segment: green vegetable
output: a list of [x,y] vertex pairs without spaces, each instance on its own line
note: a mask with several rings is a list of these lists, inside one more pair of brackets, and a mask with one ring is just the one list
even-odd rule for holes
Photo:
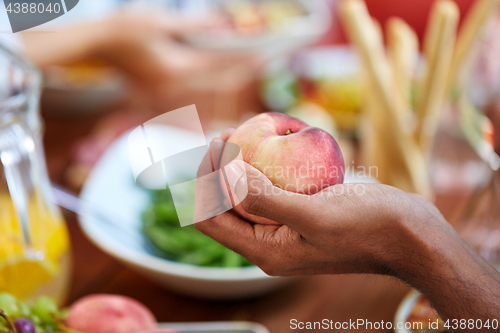
[[143,224],[142,228],[145,235],[161,252],[164,256],[174,261],[198,266],[217,267],[235,267],[252,266],[250,262],[236,253],[229,250],[209,237],[201,233],[193,226],[180,227],[177,215],[169,190],[151,191],[151,203],[143,212],[142,216]]

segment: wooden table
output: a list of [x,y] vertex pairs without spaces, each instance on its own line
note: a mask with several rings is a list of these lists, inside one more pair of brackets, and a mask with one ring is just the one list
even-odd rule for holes
[[[85,295],[93,293],[113,293],[127,295],[140,301],[152,310],[160,322],[183,321],[245,320],[263,323],[272,333],[291,332],[290,319],[301,321],[320,321],[325,318],[336,321],[346,321],[360,319],[365,319],[373,322],[392,321],[396,310],[401,300],[410,290],[409,286],[393,278],[370,275],[349,275],[300,277],[282,290],[266,296],[249,300],[222,302],[195,299],[176,294],[174,290],[164,290],[101,251],[88,241],[80,229],[75,215],[66,211],[64,213],[71,235],[73,259],[73,280],[68,299],[68,304]],[[74,142],[89,133],[99,116],[80,119],[57,117],[46,117],[45,146],[49,171],[52,181],[65,184],[62,176],[69,162],[69,155]],[[436,198],[436,204],[447,218],[452,218],[454,212],[463,205],[466,193],[442,194]]]

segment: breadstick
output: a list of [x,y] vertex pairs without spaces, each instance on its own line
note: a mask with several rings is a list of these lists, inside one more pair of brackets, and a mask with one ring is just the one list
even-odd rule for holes
[[385,51],[379,35],[379,30],[374,24],[367,11],[366,6],[362,0],[346,0],[341,3],[341,11],[350,37],[354,43],[360,56],[369,78],[376,81],[375,89],[391,118],[395,120],[398,113],[391,97],[392,93],[392,80],[390,68],[385,55]]
[[419,93],[419,99],[416,109],[418,120],[415,136],[416,141],[424,153],[428,150],[433,137],[436,131],[444,105],[446,93],[446,87],[454,46],[459,15],[459,11],[457,5],[452,0],[440,0],[434,4],[424,41],[424,52],[427,63],[427,72]]
[[425,160],[411,137],[402,131],[399,125],[398,118],[400,113],[398,109],[400,106],[393,97],[393,79],[389,64],[385,55],[381,33],[372,20],[367,11],[365,3],[359,0],[344,0],[341,4],[341,12],[348,34],[355,45],[361,60],[368,87],[365,91],[370,91],[370,99],[371,105],[367,108],[377,142],[376,155],[382,158],[390,169],[384,170],[384,181],[391,185],[396,186],[408,191],[419,193],[425,196],[429,196],[430,192],[426,170]]
[[402,120],[406,120],[411,117],[406,113],[411,109],[411,87],[413,76],[414,76],[418,60],[418,37],[411,27],[401,19],[392,17],[387,21],[387,42],[389,50],[389,58],[394,80],[394,88],[399,92],[402,105],[401,111],[404,113],[401,116]]

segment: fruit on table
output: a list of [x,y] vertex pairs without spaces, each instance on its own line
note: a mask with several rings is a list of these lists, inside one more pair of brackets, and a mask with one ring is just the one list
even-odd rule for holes
[[[14,327],[17,333],[44,333],[48,332],[71,333],[122,333],[155,332],[156,320],[151,312],[142,304],[127,297],[115,295],[92,295],[84,297],[73,304],[70,310],[60,310],[52,298],[42,295],[31,304],[20,301],[10,294],[6,293],[0,293],[0,332],[12,332]],[[159,329],[158,333],[167,332]]]
[[48,322],[53,321],[53,314],[58,313],[58,309],[57,305],[53,299],[49,297],[45,296],[40,296],[34,303],[32,309],[33,313],[38,316],[39,319],[43,322]]
[[64,313],[57,306],[54,299],[42,295],[31,304],[20,301],[10,294],[4,292],[0,294],[0,308],[3,318],[0,318],[0,332],[7,332],[13,323],[18,333],[65,332],[64,328],[60,326]]
[[[335,139],[328,133],[320,129],[310,126],[299,120],[280,113],[269,112],[261,114],[250,119],[237,128],[228,141],[237,144],[241,149],[243,160],[259,170],[276,186],[288,191],[312,195],[330,186],[343,183],[344,175],[344,163],[342,153]],[[257,223],[273,223],[272,221],[248,214],[239,205],[235,208],[239,213]]]
[[35,333],[35,327],[34,325],[29,319],[25,318],[19,318],[21,319],[17,319],[14,323],[14,325],[17,331],[17,333]]
[[65,322],[66,326],[71,329],[83,332],[92,333],[135,333],[143,331],[152,330],[156,327],[156,319],[149,309],[140,303],[128,297],[118,295],[97,294],[84,297],[77,301],[70,307],[69,314]]
[[18,313],[19,309],[18,302],[16,298],[12,295],[7,293],[0,293],[0,309],[3,310],[6,315],[14,315]]

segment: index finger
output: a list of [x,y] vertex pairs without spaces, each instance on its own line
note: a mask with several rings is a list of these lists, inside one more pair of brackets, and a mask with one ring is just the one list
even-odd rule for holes
[[225,212],[210,219],[196,223],[195,226],[198,230],[225,246],[239,253],[244,253],[254,247],[256,240],[252,225],[242,220],[231,212]]

